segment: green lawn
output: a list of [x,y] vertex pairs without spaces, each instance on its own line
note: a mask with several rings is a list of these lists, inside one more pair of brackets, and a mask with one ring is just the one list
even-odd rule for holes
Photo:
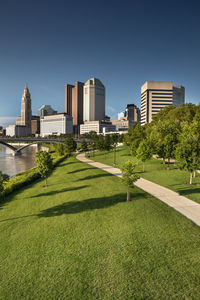
[[126,195],[125,189],[118,178],[80,162],[73,157],[60,164],[54,171],[48,180],[49,188],[42,188],[43,182],[39,181],[27,188],[9,196],[0,208],[0,299],[98,299],[199,299],[200,289],[200,262],[199,258],[200,242],[200,231],[198,227],[177,212],[151,196],[134,187],[131,203],[125,203]]
[[[189,179],[189,172],[185,171],[182,171],[177,168],[175,164],[170,164],[170,170],[167,170],[167,165],[163,167],[162,161],[153,158],[145,163],[145,168],[146,170],[143,174],[142,169],[142,164],[140,161],[138,166],[136,166],[136,172],[138,172],[140,176],[151,181],[166,187],[190,199],[200,203],[200,173],[193,179],[194,185],[192,186],[188,185]],[[121,147],[117,148],[117,167],[119,167],[128,160],[132,160],[136,163],[136,158],[131,156],[129,153],[129,149],[126,145]],[[95,153],[95,157],[91,156],[91,159],[100,162],[110,165],[113,165],[113,151],[106,155],[106,159],[104,153],[100,152]]]

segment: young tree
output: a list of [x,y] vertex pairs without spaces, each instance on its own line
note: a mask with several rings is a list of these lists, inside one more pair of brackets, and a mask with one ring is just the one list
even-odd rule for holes
[[38,168],[38,170],[42,178],[45,179],[45,185],[47,188],[47,178],[49,175],[53,167],[53,164],[51,156],[48,152],[44,151],[38,151],[35,155],[36,158],[35,162]]
[[200,164],[200,141],[198,135],[196,135],[193,131],[193,124],[191,125],[185,125],[183,129],[183,131],[179,138],[179,143],[176,149],[176,159],[178,163],[177,165],[182,171],[182,169],[186,170],[191,173],[190,174],[190,182],[188,183],[192,184],[192,181],[193,173],[199,168]]
[[108,153],[111,149],[111,139],[110,135],[105,135],[104,139],[104,143],[105,157],[106,159],[106,150]]
[[112,133],[111,140],[111,144],[113,145],[114,151],[114,166],[116,166],[116,149],[119,139],[119,134],[118,133],[114,133],[113,135]]
[[152,156],[152,152],[151,147],[148,141],[149,140],[146,140],[142,141],[139,145],[138,150],[137,148],[136,155],[137,159],[138,159],[143,162],[143,173],[145,170],[145,162],[151,158]]
[[140,178],[135,172],[135,165],[132,161],[128,161],[121,167],[122,177],[122,181],[127,187],[127,200],[125,201],[129,202],[130,200],[130,191],[134,186],[134,182],[138,180]]
[[72,152],[76,151],[77,147],[77,144],[72,137],[73,136],[68,136],[66,139],[65,144],[67,153],[68,153],[70,156]]

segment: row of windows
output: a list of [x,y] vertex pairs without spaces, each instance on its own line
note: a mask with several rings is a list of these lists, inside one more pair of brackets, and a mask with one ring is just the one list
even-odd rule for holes
[[152,103],[158,103],[156,102],[162,103],[166,103],[164,102],[168,103],[172,103],[172,100],[158,100],[152,99]]
[[172,97],[168,96],[152,96],[152,99],[158,99],[156,98],[167,99],[172,99]]
[[166,92],[166,93],[157,92],[159,93],[152,92],[152,95],[173,95],[172,91],[171,93]]

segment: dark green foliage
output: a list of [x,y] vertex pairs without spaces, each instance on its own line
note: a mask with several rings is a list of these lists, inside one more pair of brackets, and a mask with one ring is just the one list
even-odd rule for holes
[[71,155],[71,153],[76,151],[77,147],[77,145],[72,136],[68,136],[66,139],[65,144],[66,148],[66,152],[70,155]]
[[42,178],[45,179],[46,185],[47,187],[47,178],[52,170],[53,166],[53,161],[50,154],[48,152],[44,151],[38,151],[35,155],[36,159],[35,162],[37,166],[39,172]]
[[67,151],[66,146],[65,145],[61,143],[58,143],[54,145],[55,150],[59,156],[63,156]]
[[3,192],[5,187],[4,184],[6,182],[9,180],[9,175],[5,174],[3,174],[0,170],[0,196]]
[[136,155],[136,152],[138,147],[140,143],[145,137],[145,128],[143,127],[138,123],[137,123],[128,129],[128,133],[125,137],[125,141],[128,146],[129,144],[131,154],[134,156]]
[[186,170],[191,173],[190,174],[190,184],[192,184],[192,178],[193,172],[200,168],[200,143],[198,135],[193,131],[194,129],[193,124],[191,125],[185,125],[183,129],[183,131],[179,138],[179,144],[177,145],[176,152],[176,158],[178,163],[178,167],[182,170],[182,169]]
[[88,143],[84,140],[82,140],[81,145],[81,149],[83,152],[87,152],[88,150]]

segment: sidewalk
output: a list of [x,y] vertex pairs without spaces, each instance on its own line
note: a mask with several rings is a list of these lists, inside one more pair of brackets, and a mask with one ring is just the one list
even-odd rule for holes
[[[135,182],[135,186],[136,186],[141,189],[155,197],[176,210],[177,211],[189,219],[197,225],[200,226],[200,204],[197,203],[185,197],[184,197],[173,191],[164,187],[142,178],[141,178]],[[120,169],[97,162],[91,160],[87,158],[86,158],[84,153],[82,153],[77,156],[77,159],[94,167],[100,168],[101,169],[116,176],[121,177],[121,173]]]

